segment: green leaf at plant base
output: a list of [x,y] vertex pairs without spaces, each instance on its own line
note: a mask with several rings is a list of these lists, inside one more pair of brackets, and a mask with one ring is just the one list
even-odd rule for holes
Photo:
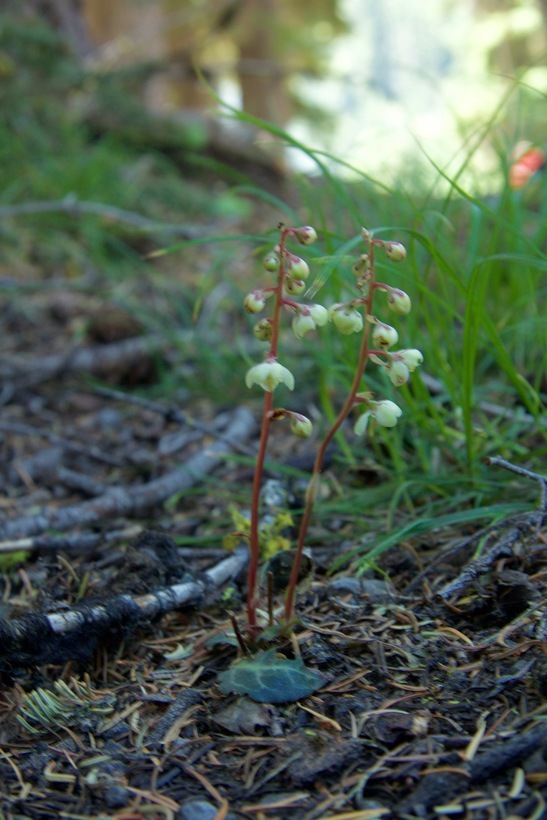
[[276,656],[275,650],[272,649],[238,661],[227,670],[219,674],[220,688],[225,693],[234,692],[238,694],[246,694],[257,702],[272,703],[293,702],[310,695],[324,684],[324,678],[320,673],[307,669],[300,658],[292,660]]

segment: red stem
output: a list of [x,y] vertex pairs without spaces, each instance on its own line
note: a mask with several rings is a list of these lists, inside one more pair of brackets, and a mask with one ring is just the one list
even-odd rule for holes
[[346,399],[337,417],[328,431],[317,452],[310,481],[307,489],[304,510],[300,525],[296,550],[285,600],[285,622],[290,622],[294,615],[295,595],[305,541],[317,494],[322,469],[327,448],[354,406],[356,397],[370,354],[369,344],[370,332],[370,323],[366,320],[367,315],[372,315],[374,295],[374,241],[372,240],[369,247],[370,265],[370,275],[367,298],[363,301],[364,307],[364,326],[358,360],[352,384]]
[[[250,521],[250,558],[248,572],[248,587],[247,610],[248,630],[251,637],[255,637],[258,631],[256,613],[258,602],[258,569],[260,557],[259,530],[260,504],[260,492],[263,478],[264,466],[272,419],[273,399],[273,392],[266,391],[264,397],[260,442],[255,465],[251,502]],[[272,330],[272,337],[270,341],[270,347],[267,359],[276,359],[277,355],[279,335],[280,317],[283,300],[283,284],[285,276],[284,259],[286,236],[291,233],[290,229],[282,229],[279,245],[280,249],[279,254],[280,258],[277,283],[275,287],[274,308],[271,324]]]

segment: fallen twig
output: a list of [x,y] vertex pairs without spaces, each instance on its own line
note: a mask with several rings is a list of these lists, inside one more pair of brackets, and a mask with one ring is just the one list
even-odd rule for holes
[[463,591],[475,579],[489,571],[498,558],[512,555],[514,543],[526,533],[533,529],[538,529],[542,526],[547,514],[547,478],[496,456],[485,459],[485,464],[502,467],[512,472],[540,482],[541,494],[539,508],[531,512],[512,516],[482,529],[471,536],[460,541],[449,552],[442,552],[428,567],[425,571],[412,580],[405,591],[407,594],[415,588],[425,576],[429,575],[436,565],[449,559],[491,533],[505,530],[505,534],[487,549],[483,554],[466,566],[456,578],[437,592],[437,596],[445,601]]
[[62,662],[71,659],[83,661],[88,658],[102,638],[122,638],[128,635],[136,626],[181,606],[199,603],[210,588],[215,588],[238,576],[248,562],[248,550],[240,547],[237,551],[198,577],[136,597],[129,595],[115,595],[90,603],[83,602],[73,609],[47,614],[31,614],[6,623],[0,622],[0,668]]
[[197,420],[182,411],[177,407],[148,399],[141,396],[130,394],[126,392],[103,386],[96,386],[93,393],[120,401],[124,401],[162,415],[166,421],[178,422],[205,434],[210,435],[229,444],[234,450],[255,457],[255,450],[241,442],[235,441],[231,436],[219,433],[214,427]]
[[[6,522],[0,526],[0,540],[6,540],[36,536],[48,530],[67,531],[74,527],[80,527],[98,523],[107,518],[139,514],[153,506],[165,502],[169,497],[188,489],[210,472],[218,465],[219,459],[230,451],[230,446],[224,441],[218,440],[209,444],[180,467],[156,479],[137,486],[120,486],[111,488],[101,496],[78,504],[58,508],[54,507],[44,509],[38,514],[31,516],[25,516]],[[227,426],[232,441],[245,440],[252,434],[255,424],[252,414],[245,408],[239,408],[232,415]]]
[[135,537],[143,530],[139,525],[118,530],[112,530],[102,533],[76,533],[66,536],[54,536],[48,535],[35,537],[23,538],[0,542],[0,555],[16,552],[45,552],[72,551],[85,552],[90,551],[102,544],[113,543]]
[[[47,381],[57,376],[76,371],[88,373],[98,376],[104,376],[120,368],[126,368],[141,363],[143,356],[149,356],[167,347],[166,339],[158,336],[147,336],[130,338],[119,342],[88,347],[78,347],[66,352],[39,357],[32,355],[27,356],[19,354],[3,356],[0,366],[0,379],[5,382],[11,382],[14,389],[27,388]],[[13,391],[8,399],[12,399]]]

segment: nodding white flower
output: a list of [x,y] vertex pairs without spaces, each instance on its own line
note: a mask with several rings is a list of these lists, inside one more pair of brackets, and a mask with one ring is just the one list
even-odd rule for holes
[[386,367],[388,375],[391,381],[396,387],[400,386],[408,381],[410,376],[410,370],[404,362],[397,359],[391,359],[388,363]]
[[397,288],[390,288],[388,298],[388,307],[395,313],[401,315],[405,315],[409,313],[411,309],[411,300],[407,293]]
[[374,326],[372,333],[372,337],[374,346],[386,350],[393,345],[397,343],[398,339],[398,333],[396,329],[389,325],[378,321]]
[[390,260],[395,262],[402,261],[406,258],[406,249],[402,243],[396,242],[389,242],[384,245],[386,255]]
[[393,402],[389,400],[385,400],[377,402],[370,402],[370,412],[380,426],[389,427],[393,427],[397,424],[397,420],[402,414],[401,408]]
[[370,411],[368,411],[359,416],[354,426],[354,433],[358,436],[363,435],[366,431],[371,414]]
[[301,339],[310,331],[315,329],[316,324],[312,316],[302,313],[298,313],[294,318],[292,322],[292,329],[297,339]]
[[246,312],[253,314],[259,313],[264,309],[266,301],[262,291],[255,291],[250,293],[245,297],[244,306]]
[[305,260],[297,256],[291,254],[286,258],[285,268],[287,277],[291,279],[306,280],[309,276],[310,272],[309,267]]
[[317,326],[322,326],[326,325],[329,319],[329,314],[327,309],[323,306],[319,304],[313,304],[308,306],[309,313]]
[[290,428],[293,433],[299,437],[304,438],[309,438],[313,431],[313,425],[309,418],[297,413],[291,413]]
[[352,333],[359,332],[363,329],[363,319],[361,315],[355,308],[342,304],[336,304],[329,309],[329,317],[339,331],[346,336]]
[[265,362],[252,366],[247,373],[245,381],[248,388],[256,384],[268,392],[273,392],[279,384],[284,383],[290,390],[294,390],[294,376],[289,370],[274,359],[267,359]]
[[397,356],[406,366],[411,373],[423,362],[423,354],[417,349],[405,349],[403,350],[397,351]]
[[302,293],[305,289],[305,281],[298,279],[285,278],[284,286],[286,291],[289,295],[298,295]]
[[300,339],[304,337],[306,333],[318,326],[322,326],[326,324],[328,320],[328,311],[321,305],[316,304],[314,305],[304,306],[293,319],[292,326],[296,338]]
[[304,226],[295,230],[294,234],[300,243],[304,245],[310,245],[314,243],[317,239],[317,233],[315,229],[311,226]]

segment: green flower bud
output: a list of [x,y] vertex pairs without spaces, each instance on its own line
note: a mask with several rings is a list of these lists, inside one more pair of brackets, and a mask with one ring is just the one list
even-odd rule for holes
[[393,312],[400,315],[405,315],[409,313],[411,309],[411,301],[409,296],[402,290],[395,288],[390,288],[388,292],[389,293],[388,300],[388,307]]
[[402,243],[396,242],[389,242],[384,245],[386,255],[390,260],[396,262],[403,261],[406,257],[406,249]]
[[247,312],[253,314],[259,313],[264,309],[265,305],[265,297],[261,291],[255,291],[248,294],[245,298],[244,303],[244,307]]
[[313,429],[312,421],[301,414],[291,413],[290,428],[293,433],[299,437],[304,438],[308,438],[312,435]]
[[289,279],[289,278],[285,280],[284,284],[287,294],[292,295],[298,295],[302,293],[305,289],[305,282],[301,280],[297,279]]
[[361,315],[355,308],[342,304],[336,304],[329,309],[329,317],[339,331],[346,336],[352,333],[359,332],[363,329],[363,319]]
[[272,337],[272,325],[270,319],[262,319],[254,326],[253,331],[255,337],[261,341],[270,341]]
[[389,325],[378,321],[374,326],[372,333],[372,338],[374,346],[386,350],[398,342],[398,334],[396,329]]
[[290,279],[306,280],[309,276],[310,272],[309,267],[305,261],[305,260],[297,256],[291,254],[286,261],[285,267],[287,275]]
[[272,251],[265,256],[263,260],[263,265],[266,270],[270,272],[274,272],[278,270],[279,266],[279,254],[274,251]]
[[317,239],[317,234],[314,228],[310,226],[305,226],[295,230],[294,234],[300,243],[304,245],[310,245],[314,243]]

